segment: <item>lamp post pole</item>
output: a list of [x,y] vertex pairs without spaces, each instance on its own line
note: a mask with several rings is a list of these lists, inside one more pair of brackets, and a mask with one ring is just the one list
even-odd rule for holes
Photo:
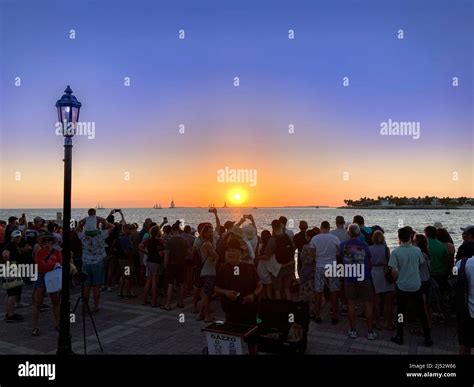
[[71,253],[70,236],[71,230],[70,226],[71,220],[71,197],[72,175],[72,139],[75,133],[77,123],[81,104],[72,94],[72,90],[67,86],[65,93],[60,100],[57,101],[56,105],[59,120],[62,125],[64,140],[64,185],[63,208],[64,217],[63,220],[63,248],[62,252],[63,258],[62,283],[62,287],[60,309],[60,319],[57,355],[67,355],[72,354],[71,336],[70,327],[70,271]]
[[60,322],[57,355],[61,355],[72,354],[70,326],[70,262],[71,258],[70,239],[71,203],[71,190],[72,168],[72,137],[64,137],[64,185],[63,208],[64,215],[63,220],[63,248],[62,252],[63,256],[62,285],[60,312]]

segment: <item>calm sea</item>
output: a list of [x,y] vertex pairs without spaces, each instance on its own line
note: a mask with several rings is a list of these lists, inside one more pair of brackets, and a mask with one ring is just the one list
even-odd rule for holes
[[[363,210],[328,208],[261,208],[257,209],[245,208],[223,208],[217,210],[222,224],[227,220],[238,220],[242,215],[252,213],[255,219],[259,233],[265,229],[271,229],[270,225],[272,220],[282,215],[286,216],[289,220],[288,225],[294,232],[298,232],[298,225],[300,220],[306,220],[310,226],[319,226],[322,221],[327,220],[334,226],[336,215],[343,215],[347,221],[352,221],[353,216],[357,214],[364,216],[367,225],[379,225],[384,228],[388,246],[393,247],[397,245],[397,236],[396,232],[400,224],[413,226],[416,231],[422,231],[425,226],[440,222],[448,229],[455,243],[456,249],[462,242],[460,227],[469,224],[474,224],[474,210],[451,210],[449,215],[443,210]],[[179,219],[194,227],[201,222],[210,221],[214,224],[214,215],[209,213],[207,208],[186,208],[164,209],[131,208],[122,209],[127,222],[142,224],[148,216],[158,223],[166,216],[170,224]],[[56,214],[62,209],[0,209],[0,219],[6,220],[9,216],[14,215],[19,217],[24,211],[28,220],[32,220],[35,216],[40,216],[46,219],[56,219]],[[77,220],[87,216],[87,209],[72,209],[72,217]],[[97,210],[98,215],[106,217],[109,213],[110,209]]]

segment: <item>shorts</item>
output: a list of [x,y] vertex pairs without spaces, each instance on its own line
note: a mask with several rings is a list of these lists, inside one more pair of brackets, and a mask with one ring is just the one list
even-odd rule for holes
[[11,297],[15,296],[17,297],[21,295],[22,291],[22,286],[20,286],[13,288],[5,290],[7,291],[7,296]]
[[165,270],[165,280],[168,285],[170,284],[174,284],[176,281],[176,284],[180,285],[184,283],[184,279],[185,275],[184,265],[168,264]]
[[87,263],[83,264],[82,271],[88,275],[87,279],[84,283],[84,286],[97,286],[103,284],[104,280],[104,266],[103,262],[98,262],[96,263]]
[[146,262],[147,274],[148,276],[155,275],[162,275],[163,271],[163,265],[159,263],[154,263],[152,262],[148,261]]
[[205,294],[210,297],[213,295],[216,278],[216,276],[213,276],[208,275],[204,276],[200,276],[200,284],[199,288],[202,288]]
[[464,317],[466,318],[458,318],[458,338],[459,344],[470,348],[474,347],[474,318]]
[[44,289],[46,288],[45,281],[45,273],[38,273],[37,279],[34,285],[34,289],[38,289],[39,288]]
[[366,281],[345,282],[345,294],[347,299],[353,301],[374,302],[374,292],[373,285],[371,280],[364,280]]
[[295,267],[294,263],[287,266],[282,266],[279,271],[277,277],[273,276],[272,279],[272,285],[274,290],[277,291],[283,291],[283,284],[287,282],[288,286],[291,285],[291,280],[293,279],[294,275]]
[[126,277],[130,277],[134,275],[135,271],[135,267],[132,259],[125,259],[119,258],[119,260],[120,272]]
[[324,274],[326,270],[324,267],[320,268],[316,267],[315,276],[314,288],[314,292],[321,293],[324,291],[324,287],[327,286],[330,292],[340,291],[340,278],[335,276],[329,277]]

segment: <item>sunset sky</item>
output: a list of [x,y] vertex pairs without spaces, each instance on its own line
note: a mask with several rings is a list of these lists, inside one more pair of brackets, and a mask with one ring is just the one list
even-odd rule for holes
[[[55,135],[56,111],[54,104],[69,83],[82,106],[79,120],[95,123],[95,139],[76,135],[73,150],[73,207],[89,207],[101,203],[106,207],[151,207],[155,202],[167,207],[172,197],[178,206],[237,205],[259,206],[342,205],[344,199],[366,196],[474,196],[473,74],[474,38],[473,3],[468,1],[344,1],[321,2],[221,1],[178,2],[118,1],[30,2],[21,0],[0,2],[0,142],[1,164],[0,208],[62,207],[63,165],[63,137]],[[421,135],[418,141],[409,136],[380,136],[380,125],[387,120],[420,122]],[[256,185],[217,182],[218,169],[226,168],[257,170]],[[231,200],[235,192],[241,193],[241,200]],[[349,77],[349,87],[343,87],[343,77]],[[294,39],[288,39],[288,29],[294,30]],[[124,86],[124,77],[130,77],[130,87]],[[397,31],[403,29],[404,39],[398,39]],[[185,39],[178,39],[180,30],[185,30]],[[21,86],[15,86],[15,77],[21,77]],[[234,77],[239,77],[240,86],[234,87]],[[457,77],[460,85],[453,87],[453,77]],[[179,125],[185,125],[185,133],[179,133]],[[294,125],[294,134],[288,132],[288,125]],[[70,29],[75,30],[75,39],[70,39]]]

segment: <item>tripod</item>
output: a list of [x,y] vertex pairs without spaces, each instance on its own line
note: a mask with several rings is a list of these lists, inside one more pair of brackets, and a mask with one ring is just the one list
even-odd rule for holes
[[79,275],[81,286],[81,290],[80,295],[77,300],[72,312],[74,315],[80,302],[82,301],[82,314],[83,336],[83,343],[84,355],[86,355],[86,327],[85,323],[86,317],[86,309],[93,327],[101,352],[103,353],[103,347],[102,347],[98,332],[96,328],[95,322],[88,303],[85,302],[84,297],[84,284],[88,277],[87,273],[81,272]]

